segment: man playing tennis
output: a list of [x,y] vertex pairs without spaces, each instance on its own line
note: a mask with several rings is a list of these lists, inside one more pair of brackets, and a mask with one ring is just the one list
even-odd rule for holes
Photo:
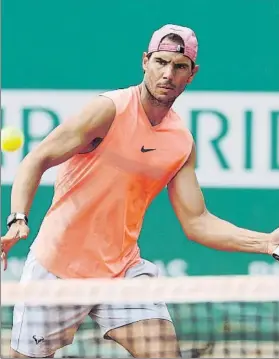
[[[198,70],[196,63],[198,45],[195,34],[191,29],[174,25],[166,25],[153,34],[147,52],[143,54],[144,77],[140,85],[105,93],[93,99],[81,113],[59,126],[34,150],[27,155],[21,163],[13,184],[11,203],[12,214],[8,218],[8,233],[1,238],[2,257],[6,264],[8,251],[19,239],[28,237],[28,216],[33,199],[43,173],[51,167],[60,165],[52,204],[43,221],[37,237],[31,247],[22,275],[22,281],[67,279],[72,278],[107,278],[147,276],[155,277],[159,274],[155,265],[141,258],[137,242],[141,229],[145,212],[155,196],[167,185],[170,201],[187,237],[203,245],[221,250],[260,253],[279,257],[279,231],[268,234],[242,229],[212,215],[206,208],[201,190],[195,175],[195,146],[190,132],[185,128],[181,119],[171,108],[175,100],[193,79]],[[52,357],[56,350],[71,343],[78,327],[87,315],[98,322],[104,337],[115,341],[124,347],[135,357],[179,357],[180,353],[173,324],[164,303],[155,303],[141,307],[109,306],[101,304],[96,307],[63,308],[63,314],[55,312],[55,308],[46,309],[40,320],[30,329],[33,318],[32,310],[23,304],[15,306],[11,345],[11,357]],[[60,323],[55,322],[62,314],[64,320]]]

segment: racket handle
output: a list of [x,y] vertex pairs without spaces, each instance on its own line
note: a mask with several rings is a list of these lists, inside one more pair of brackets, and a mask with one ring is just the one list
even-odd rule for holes
[[279,245],[274,251],[272,254],[273,258],[278,261],[279,261]]

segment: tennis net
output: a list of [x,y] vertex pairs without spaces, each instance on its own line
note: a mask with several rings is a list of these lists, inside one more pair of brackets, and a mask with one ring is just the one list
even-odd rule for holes
[[[50,307],[56,307],[56,315],[47,319],[59,323],[64,320],[61,314],[64,308],[78,308],[84,306],[94,307],[107,302],[111,311],[118,305],[125,303],[125,309],[129,318],[129,308],[136,307],[143,310],[150,303],[166,302],[174,324],[182,358],[279,358],[279,279],[275,276],[209,276],[195,277],[165,278],[150,278],[101,280],[76,280],[40,281],[28,283],[1,282],[1,357],[7,357],[10,343],[12,322],[12,310],[14,305],[23,303],[41,311]],[[91,318],[87,317],[80,326],[72,343],[57,351],[55,357],[127,358],[132,356],[114,341],[104,339],[99,327]],[[169,357],[166,351],[168,338],[164,334],[164,325],[160,322],[156,322],[161,328],[148,327],[151,322],[142,322],[142,328],[136,333],[131,333],[129,325],[124,332],[127,341],[148,339],[142,342],[150,348],[161,345],[161,357]],[[34,323],[30,322],[27,327],[30,331],[27,336],[34,339]],[[44,323],[40,315],[37,315],[36,325]],[[146,357],[153,351],[146,348]],[[157,342],[154,333],[158,334],[158,339],[165,339]],[[41,339],[35,337],[39,343]]]

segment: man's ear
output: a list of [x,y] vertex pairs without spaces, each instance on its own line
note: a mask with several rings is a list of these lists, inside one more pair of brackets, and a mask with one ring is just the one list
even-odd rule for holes
[[190,84],[193,80],[195,76],[199,70],[199,65],[195,65],[194,70],[193,68],[192,73],[187,82],[187,84]]
[[147,68],[147,65],[149,60],[147,52],[144,52],[142,58],[142,63],[143,71],[145,72]]

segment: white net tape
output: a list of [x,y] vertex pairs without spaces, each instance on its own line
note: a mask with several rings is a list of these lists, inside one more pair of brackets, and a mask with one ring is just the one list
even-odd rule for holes
[[33,281],[24,283],[10,282],[2,282],[1,287],[1,300],[2,306],[13,305],[17,303],[24,302],[29,304],[46,305],[73,305],[77,304],[84,305],[92,305],[105,302],[114,303],[122,303],[124,298],[125,303],[139,302],[143,303],[161,301],[176,303],[222,302],[232,302],[236,301],[247,302],[279,302],[279,278],[276,276],[247,276],[199,276],[171,278],[153,278],[123,279],[98,279]]

